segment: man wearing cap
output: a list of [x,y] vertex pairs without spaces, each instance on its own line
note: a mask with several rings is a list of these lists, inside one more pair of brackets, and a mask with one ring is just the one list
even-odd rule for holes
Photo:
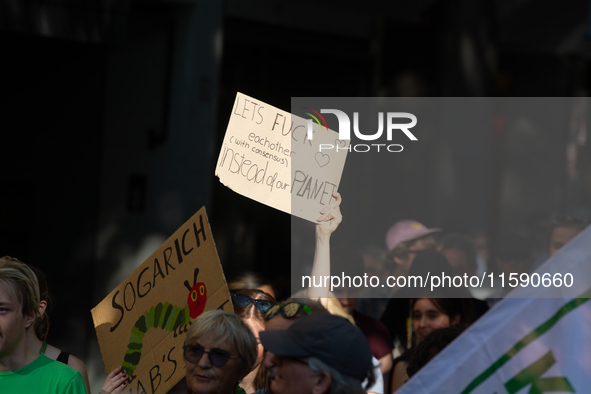
[[435,249],[436,243],[432,233],[441,232],[439,228],[430,229],[419,222],[414,220],[403,220],[394,224],[388,231],[386,235],[386,245],[388,249],[388,258],[392,260],[396,265],[393,275],[398,276],[407,274],[418,251],[427,250]]
[[365,378],[370,377],[369,384],[373,381],[372,355],[368,344],[361,331],[344,318],[326,313],[312,313],[311,315],[298,319],[285,330],[267,330],[260,333],[260,341],[268,351],[265,363],[271,378],[271,390],[277,394],[302,393],[340,393],[361,394],[365,392],[361,385]]
[[[435,228],[429,229],[421,223],[415,220],[402,220],[397,222],[389,228],[385,238],[387,250],[386,264],[388,275],[398,277],[407,275],[417,252],[424,250],[434,250],[437,245],[433,234],[441,231],[441,229]],[[358,308],[362,312],[379,319],[383,314],[387,304],[387,297],[391,297],[392,293],[396,292],[398,288],[385,288],[372,289],[371,299],[362,300]],[[385,297],[379,302],[374,302],[375,297]],[[383,290],[383,294],[376,294],[376,290],[378,291]]]
[[[385,237],[386,245],[388,251],[386,265],[390,267],[388,275],[396,277],[407,276],[417,252],[424,250],[434,250],[437,245],[433,234],[442,231],[437,228],[428,228],[416,220],[400,220],[390,227]],[[395,341],[399,349],[406,347],[406,320],[405,315],[408,308],[408,299],[389,298],[400,288],[394,287],[373,288],[371,298],[361,298],[357,308],[362,312],[381,320],[388,329],[391,336]],[[365,293],[364,297],[369,296]]]

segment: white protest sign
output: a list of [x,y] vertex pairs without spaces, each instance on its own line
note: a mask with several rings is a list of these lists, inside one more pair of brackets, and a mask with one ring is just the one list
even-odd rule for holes
[[[400,389],[397,394],[455,393],[468,394],[478,393],[497,394],[548,393],[552,392],[569,393],[587,393],[591,387],[591,285],[589,278],[591,263],[591,228],[588,228],[560,251],[538,270],[539,275],[548,272],[572,273],[574,280],[571,287],[538,287],[535,295],[530,288],[518,288],[513,292],[522,292],[538,298],[507,298],[500,302],[425,366]],[[540,298],[545,296],[555,297],[557,291],[562,291],[563,298]],[[518,297],[524,294],[513,294],[512,297]]]
[[[307,120],[240,93],[237,94],[217,163],[215,173],[223,184],[238,193],[284,212],[315,222],[320,215],[319,211],[332,200],[332,193],[338,189],[350,141],[338,141],[338,133],[313,123],[313,139],[308,139]],[[320,152],[320,144],[337,145],[343,149]]]

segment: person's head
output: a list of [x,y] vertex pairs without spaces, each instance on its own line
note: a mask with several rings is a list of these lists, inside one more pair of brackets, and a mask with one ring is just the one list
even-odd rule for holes
[[[277,304],[270,308],[265,315],[265,330],[282,330],[286,329],[294,323],[300,318],[312,313],[329,313],[320,302],[307,299],[295,298],[291,298],[280,304]],[[257,377],[257,381],[261,375],[265,374],[265,386],[270,389],[271,383],[271,377],[269,373],[269,369],[265,367],[259,370]],[[269,356],[266,348],[264,351],[264,364]]]
[[0,358],[7,357],[14,353],[24,339],[26,333],[26,329],[34,324],[39,304],[39,291],[37,279],[29,267],[20,262],[8,260],[0,258],[0,307],[4,310],[0,315]]
[[448,327],[437,329],[428,334],[423,341],[419,343],[415,349],[411,352],[406,371],[409,378],[418,372],[418,371],[464,331],[465,327],[461,325],[456,324]]
[[344,294],[344,297],[338,297],[338,301],[340,302],[342,308],[347,314],[351,315],[353,312],[358,302],[359,298],[357,297],[348,297],[348,294]]
[[416,275],[424,277],[429,273],[439,275],[443,273],[449,274],[452,270],[452,267],[443,254],[434,250],[424,250],[416,253],[413,264],[409,271],[409,276]]
[[459,298],[420,298],[412,300],[413,330],[417,341],[421,342],[428,334],[436,329],[448,327],[454,324],[469,325],[473,319],[473,315],[470,304],[470,300]]
[[275,299],[270,295],[258,289],[243,289],[241,290],[232,291],[232,298],[234,306],[234,312],[251,330],[257,342],[257,349],[258,353],[256,362],[253,368],[257,367],[263,361],[263,348],[260,342],[259,333],[265,329],[265,312],[276,303]]
[[586,219],[569,215],[555,215],[552,221],[552,225],[550,233],[550,238],[548,244],[548,256],[550,257],[557,253],[559,249],[560,249],[583,230],[587,226],[588,222]]
[[453,277],[452,268],[446,258],[441,253],[434,250],[425,250],[416,253],[416,256],[408,272],[408,276],[410,285],[402,289],[400,294],[405,294],[409,298],[431,297],[444,298],[470,297],[470,293],[468,289],[463,287],[445,286],[437,287],[432,291],[427,288],[417,287],[412,286],[411,278],[420,276],[425,279],[429,276],[436,276],[440,277],[443,275]]
[[530,271],[535,261],[533,253],[531,240],[527,237],[516,235],[512,236],[507,236],[500,241],[495,258],[495,264],[498,270],[508,275],[512,273],[518,273],[516,274],[526,273]]
[[276,394],[299,393],[363,393],[361,382],[368,377],[373,381],[372,364],[372,356],[367,341],[361,331],[351,324],[347,319],[327,313],[319,312],[298,319],[285,330],[267,330],[261,333],[261,340],[268,352],[265,364],[272,378],[271,390]]
[[282,303],[274,306],[269,309],[265,315],[265,322],[266,320],[265,330],[282,330],[286,329],[298,320],[299,318],[307,316],[313,313],[328,313],[327,309],[319,302],[303,298],[290,298]]
[[256,340],[250,329],[239,317],[232,313],[219,310],[211,310],[204,313],[194,320],[187,333],[184,349],[184,356],[186,364],[186,378],[188,387],[193,394],[207,394],[211,393],[234,394],[239,383],[251,370],[257,359]]
[[419,222],[412,220],[403,220],[394,224],[388,231],[386,235],[386,244],[388,251],[387,256],[388,260],[392,260],[396,265],[408,270],[412,263],[417,252],[424,250],[436,249],[437,244],[433,233],[440,232],[442,229],[429,229]]
[[376,276],[380,278],[385,280],[388,275],[385,265],[384,258],[386,251],[383,247],[381,248],[374,245],[370,245],[361,248],[359,252],[363,260],[364,264],[364,272],[369,276]]
[[453,274],[461,276],[465,273],[470,276],[475,274],[477,266],[477,246],[474,240],[468,236],[456,233],[452,233],[443,237],[441,241],[441,252],[452,267]]
[[[47,281],[45,275],[37,268],[31,265],[27,265],[34,273],[37,279],[39,290],[40,302],[37,311],[37,315],[34,326],[35,334],[39,340],[45,341],[49,331],[50,323],[48,315],[48,311],[50,307],[51,299],[48,289]],[[1,258],[10,261],[22,263],[20,260],[9,256],[5,256]]]
[[276,296],[272,283],[259,274],[252,272],[248,271],[232,277],[232,278],[228,283],[228,287],[230,291],[244,289],[257,289],[262,291],[274,297]]

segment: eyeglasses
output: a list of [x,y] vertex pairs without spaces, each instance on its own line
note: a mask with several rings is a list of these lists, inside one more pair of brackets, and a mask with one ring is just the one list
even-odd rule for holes
[[583,228],[588,224],[588,220],[585,218],[568,215],[564,215],[558,214],[560,215],[555,215],[552,219],[552,225],[562,226],[567,225],[579,227]]
[[228,362],[230,358],[235,358],[239,356],[234,356],[227,351],[222,349],[216,348],[206,351],[202,346],[198,345],[183,345],[184,353],[184,358],[188,361],[195,364],[200,361],[204,353],[208,353],[209,360],[212,365],[218,368],[225,366]]
[[245,307],[254,302],[256,308],[262,312],[267,312],[275,303],[268,301],[264,300],[254,299],[246,295],[239,293],[233,293],[232,296],[233,302],[237,305],[241,307]]
[[291,302],[286,304],[279,304],[275,305],[269,309],[265,315],[265,320],[269,320],[274,317],[281,313],[282,316],[286,318],[292,318],[297,315],[297,314],[301,309],[308,315],[312,314],[311,310],[304,304],[295,302]]

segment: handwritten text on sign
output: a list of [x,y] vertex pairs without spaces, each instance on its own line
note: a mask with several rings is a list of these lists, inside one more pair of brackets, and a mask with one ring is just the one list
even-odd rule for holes
[[166,393],[185,376],[182,346],[189,326],[193,320],[206,310],[221,309],[232,311],[230,296],[204,208],[202,208],[179,229],[100,303],[91,311],[103,359],[107,373],[119,366],[129,375],[129,388],[135,393]]
[[[319,216],[319,211],[331,201],[333,192],[337,190],[344,167],[349,141],[339,141],[337,132],[313,125],[314,134],[312,139],[308,138],[306,119],[301,118],[238,92],[236,98],[218,160],[215,173],[224,185],[245,196],[277,209],[314,222]],[[336,144],[344,148],[330,153],[319,152],[320,144]]]

